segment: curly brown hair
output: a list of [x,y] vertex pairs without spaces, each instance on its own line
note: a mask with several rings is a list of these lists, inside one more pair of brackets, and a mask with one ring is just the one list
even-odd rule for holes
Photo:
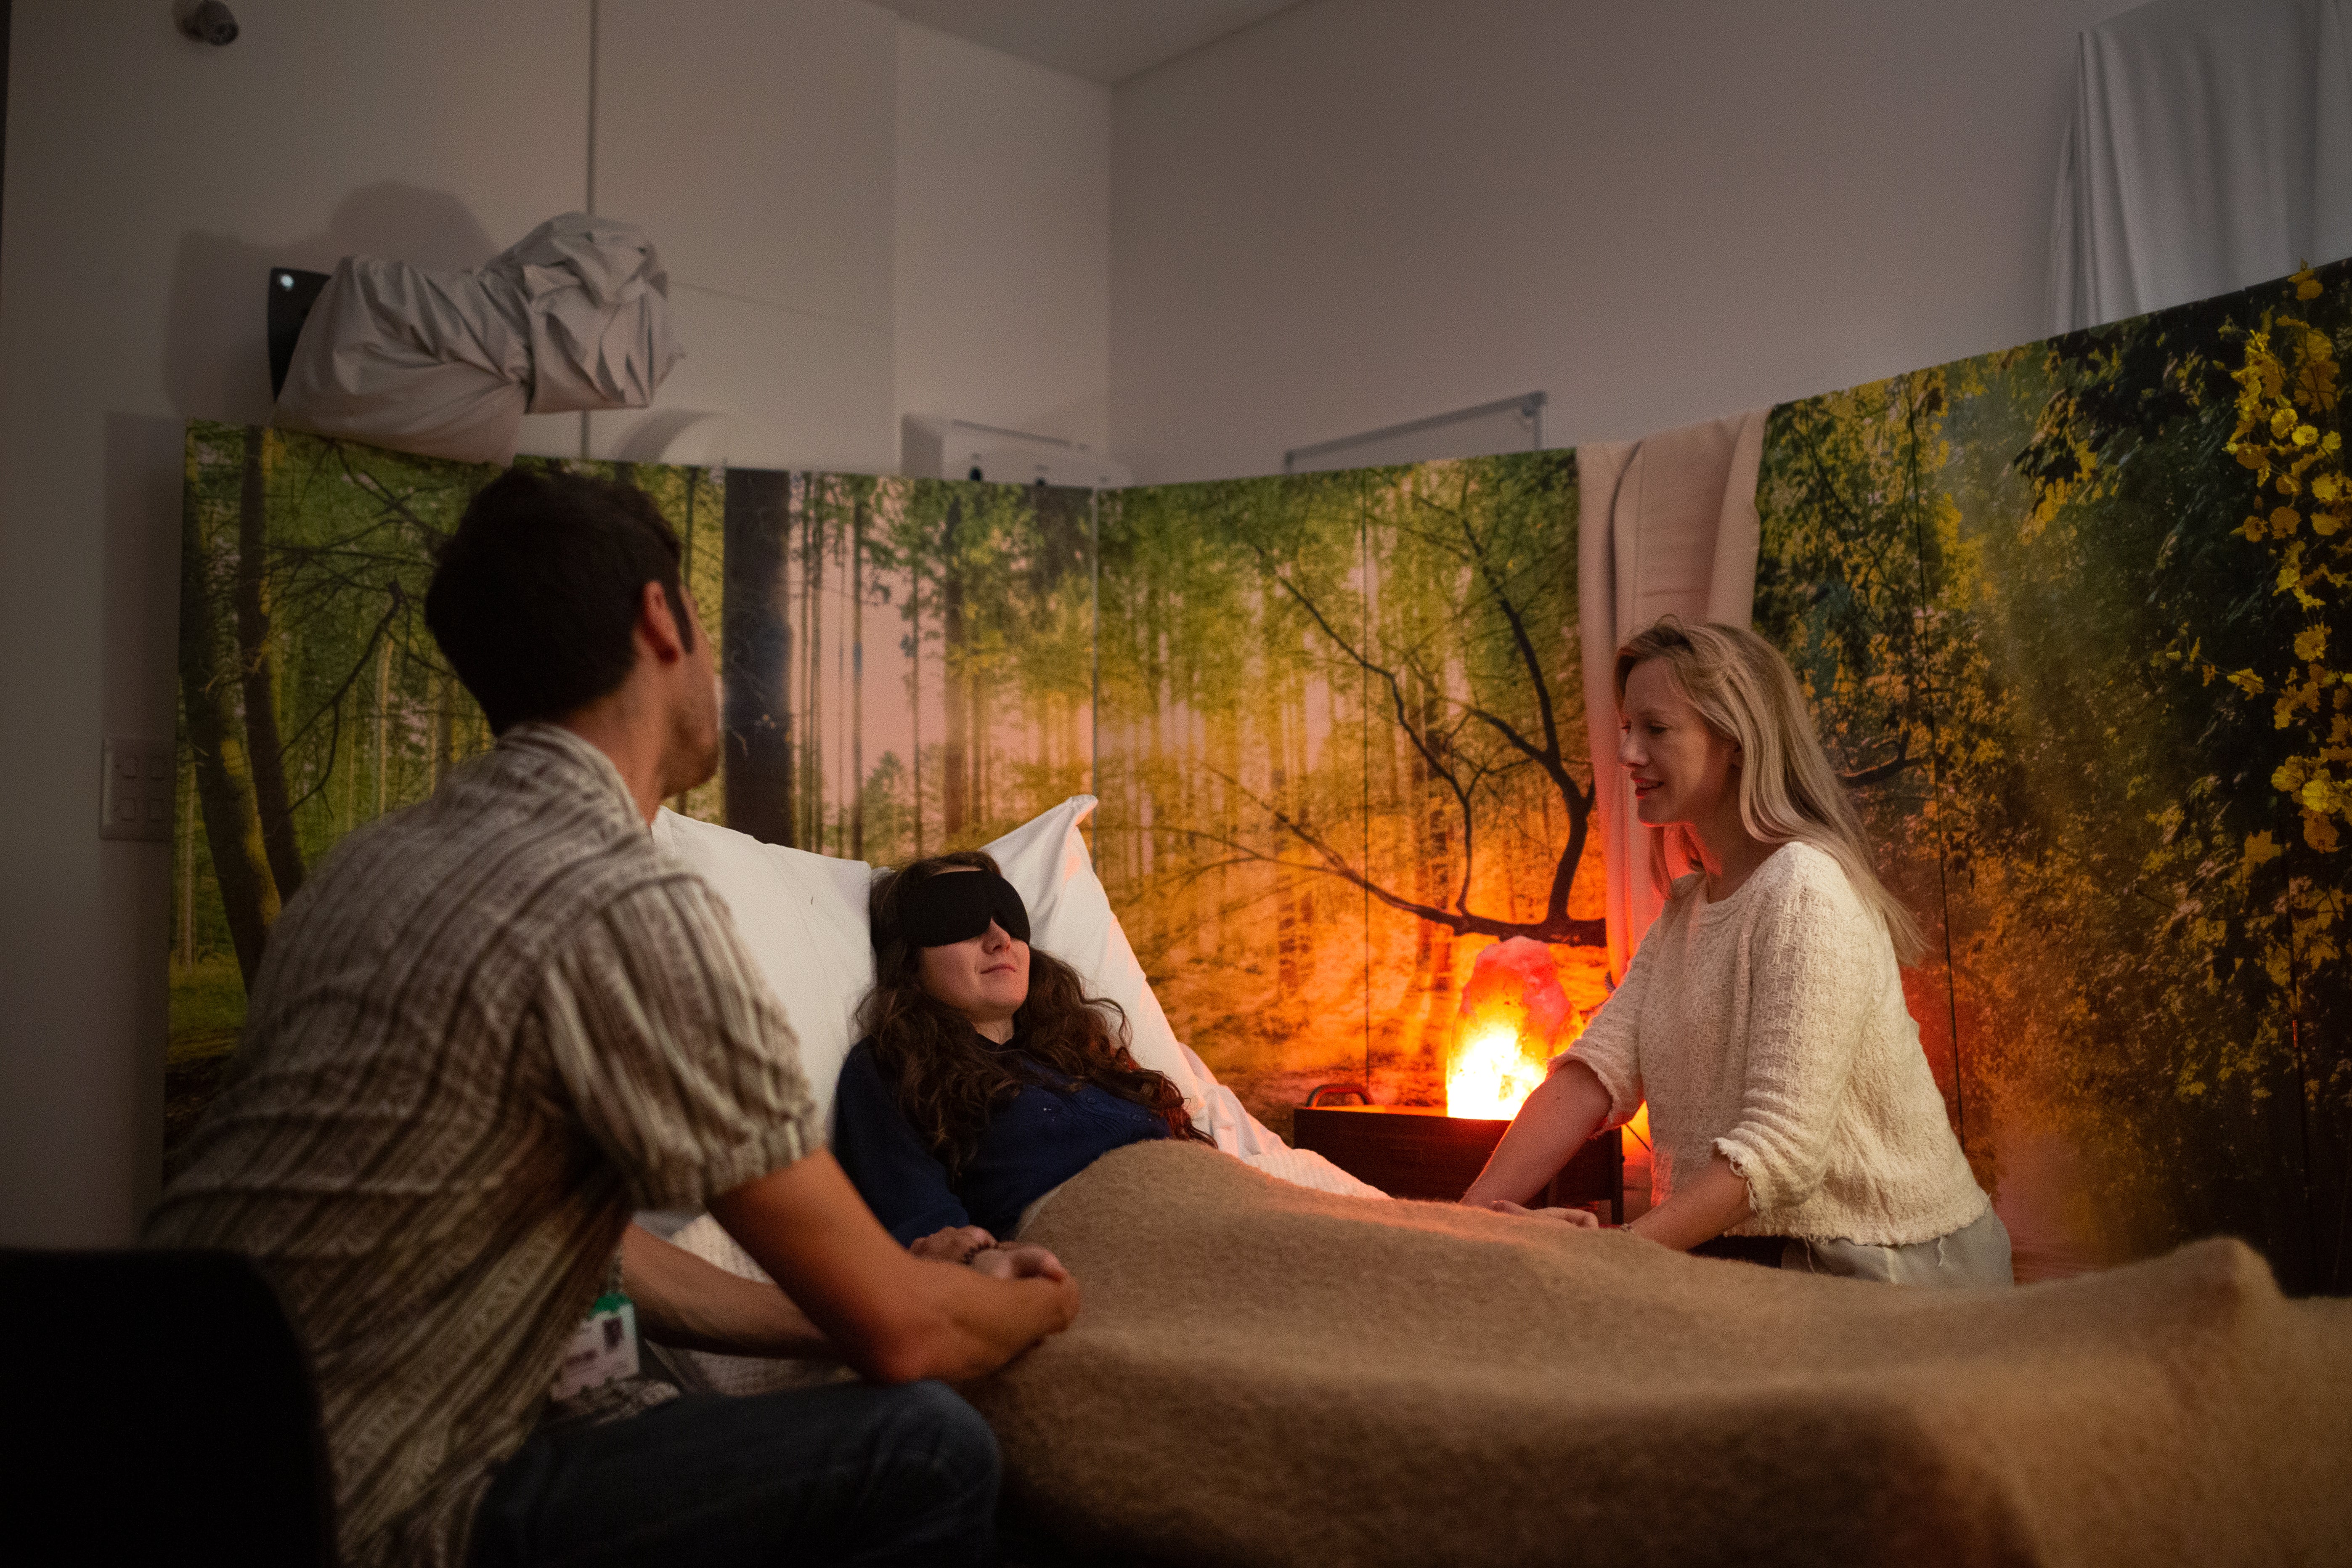
[[860,1021],[885,1081],[894,1085],[899,1109],[927,1147],[956,1180],[971,1157],[993,1110],[1030,1084],[1071,1090],[1087,1082],[1158,1115],[1174,1138],[1210,1142],[1189,1118],[1181,1090],[1163,1074],[1137,1064],[1129,1048],[1132,1034],[1122,1007],[1110,999],[1087,996],[1076,971],[1041,949],[1030,948],[1028,995],[1013,1019],[1020,1056],[978,1034],[966,1016],[930,994],[921,982],[921,951],[906,935],[904,912],[909,893],[933,877],[969,868],[998,872],[994,859],[982,851],[959,851],[916,861],[877,878],[868,900],[877,963],[876,985],[861,1007]]

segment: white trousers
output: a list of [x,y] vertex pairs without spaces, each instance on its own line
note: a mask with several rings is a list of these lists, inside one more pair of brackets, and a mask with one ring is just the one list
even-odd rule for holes
[[1964,1289],[2007,1287],[2013,1285],[2011,1238],[1999,1216],[1990,1206],[1976,1221],[1945,1236],[1905,1246],[1873,1246],[1840,1239],[1820,1240],[1789,1239],[1782,1251],[1782,1268],[1932,1288]]

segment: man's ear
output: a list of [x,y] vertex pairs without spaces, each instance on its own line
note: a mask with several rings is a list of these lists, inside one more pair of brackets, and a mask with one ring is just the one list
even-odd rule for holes
[[683,658],[687,650],[681,633],[681,606],[673,606],[661,582],[649,580],[642,588],[636,630],[659,663],[671,664]]

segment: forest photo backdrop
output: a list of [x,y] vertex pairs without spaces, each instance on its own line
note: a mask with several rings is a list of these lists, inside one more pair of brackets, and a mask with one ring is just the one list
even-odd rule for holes
[[[1381,1077],[1385,1096],[1434,1104],[1460,982],[1486,942],[1514,933],[1556,943],[1572,999],[1588,1010],[1605,994],[1591,780],[1576,669],[1574,457],[1550,454],[1118,493],[796,472],[567,462],[644,488],[680,536],[687,584],[719,646],[726,742],[719,777],[670,805],[772,841],[881,865],[986,842],[1077,792],[1105,797],[1092,831],[1105,879],[1181,1033],[1279,1131],[1304,1089],[1329,1078]],[[433,552],[491,470],[286,432],[197,424],[190,426],[184,529],[183,749],[167,1112],[173,1137],[210,1097],[243,1017],[245,991],[275,911],[344,833],[430,794],[444,771],[491,739],[421,621]]]
[[1104,498],[1097,856],[1104,881],[1172,1023],[1264,1121],[1286,1134],[1292,1109],[1321,1081],[1365,1080],[1390,1103],[1438,1105],[1462,988],[1478,949],[1513,935],[1549,944],[1571,1004],[1588,1012],[1606,996],[1603,892],[1579,662],[1576,469],[1572,452],[1543,453],[1124,491]]
[[[2022,1279],[2113,1264],[2216,1232],[2252,1241],[2293,1289],[2352,1289],[2352,991],[2343,956],[2352,695],[2345,672],[2352,546],[2338,367],[2352,344],[2352,266],[1775,408],[1761,460],[1755,626],[1791,657],[1896,889],[1930,928],[1931,955],[1905,979],[1955,1127],[2016,1237]],[[1437,1104],[1462,988],[1479,951],[1512,936],[1548,947],[1579,1015],[1607,995],[1600,852],[1579,665],[1577,463],[1562,452],[1099,493],[817,473],[568,464],[639,483],[680,533],[688,584],[720,647],[727,742],[720,776],[672,805],[771,840],[878,864],[984,842],[1076,792],[1101,796],[1091,839],[1105,884],[1176,1031],[1278,1132],[1313,1084],[1365,1078],[1386,1102]],[[414,800],[489,737],[420,622],[433,550],[491,471],[275,431],[194,424],[188,430],[168,1137],[182,1130],[216,1084],[268,922],[343,833]]]
[[[719,777],[667,804],[775,842],[881,863],[984,842],[1087,786],[1091,769],[1091,498],[1087,492],[849,476],[567,461],[562,466],[638,485],[678,533],[685,584],[719,651],[726,742]],[[188,429],[183,528],[180,765],[166,1096],[167,1148],[207,1102],[235,1043],[268,924],[340,837],[378,816],[427,797],[448,767],[490,744],[487,723],[443,659],[421,616],[436,549],[495,470],[289,432],[196,423]]]
[[2352,702],[2342,658],[2352,642],[2352,479],[2347,479],[2338,366],[2352,340],[2352,263],[2253,289],[1775,408],[1759,483],[1762,531],[1755,622],[1798,666],[1835,758],[1860,797],[1892,885],[1930,925],[1934,953],[1908,976],[1912,1007],[1980,1179],[2000,1196],[2024,1276],[2112,1264],[2221,1232],[2260,1247],[2291,1289],[2351,1290],[2352,989],[2344,958]]

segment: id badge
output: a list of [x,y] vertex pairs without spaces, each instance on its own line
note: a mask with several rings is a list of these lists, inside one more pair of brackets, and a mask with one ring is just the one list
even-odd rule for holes
[[633,1376],[639,1371],[639,1353],[634,1305],[626,1296],[612,1290],[597,1299],[589,1315],[565,1346],[551,1392],[551,1399],[562,1401],[619,1378]]

